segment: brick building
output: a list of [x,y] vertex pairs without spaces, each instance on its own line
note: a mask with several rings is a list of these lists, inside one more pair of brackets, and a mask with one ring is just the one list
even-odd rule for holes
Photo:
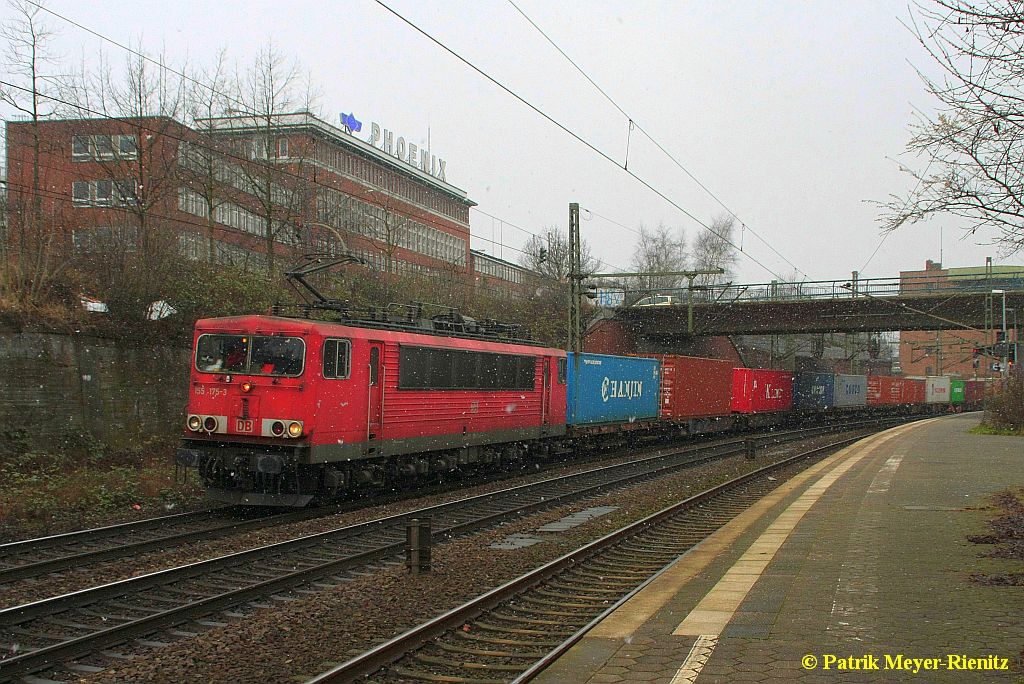
[[201,121],[195,129],[168,118],[45,120],[35,129],[30,122],[7,122],[7,162],[11,217],[10,240],[17,239],[18,227],[28,224],[35,184],[34,146],[39,145],[38,184],[42,218],[70,251],[101,251],[113,242],[135,248],[157,234],[172,241],[184,256],[258,270],[273,264],[276,270],[300,251],[334,252],[343,247],[365,258],[376,270],[394,272],[443,271],[471,282],[469,208],[475,204],[463,191],[447,182],[429,154],[410,152],[405,157],[366,142],[305,112],[258,119],[238,115]]
[[[993,345],[996,341],[996,329],[1002,326],[1000,302],[997,295],[991,298],[991,330],[904,331],[900,333],[900,365],[902,373],[907,376],[949,375],[967,379],[999,378],[1000,372],[991,366],[1000,359],[990,356],[975,356],[973,349]],[[939,289],[953,292],[958,289],[986,292],[1002,289],[1019,288],[1024,275],[1024,266],[989,266],[943,269],[942,264],[928,260],[923,270],[900,272],[900,291]],[[1008,324],[1008,338],[1011,343],[1016,339],[1011,320]]]
[[505,260],[487,254],[478,250],[471,250],[470,254],[475,287],[484,289],[508,299],[528,297],[533,296],[541,285],[542,276],[532,270]]

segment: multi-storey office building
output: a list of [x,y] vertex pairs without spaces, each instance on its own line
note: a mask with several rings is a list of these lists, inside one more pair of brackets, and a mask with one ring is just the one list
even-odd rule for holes
[[15,240],[19,226],[38,214],[70,250],[87,251],[105,248],[113,239],[126,246],[148,239],[151,234],[172,235],[182,253],[192,258],[256,268],[294,256],[299,251],[337,251],[342,245],[384,272],[439,270],[471,276],[469,253],[469,208],[474,205],[465,192],[448,183],[424,151],[379,148],[304,112],[263,118],[233,116],[201,121],[197,130],[167,118],[53,120],[7,123],[7,161],[12,227],[8,234]]

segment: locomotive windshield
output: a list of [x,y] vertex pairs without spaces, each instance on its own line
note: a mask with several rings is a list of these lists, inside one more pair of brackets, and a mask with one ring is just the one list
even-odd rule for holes
[[300,337],[282,337],[205,334],[200,336],[197,342],[195,362],[196,369],[202,372],[233,374],[282,376],[300,376],[304,367],[305,345]]

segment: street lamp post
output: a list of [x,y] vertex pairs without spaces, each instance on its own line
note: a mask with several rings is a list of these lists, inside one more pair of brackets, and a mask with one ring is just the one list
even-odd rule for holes
[[1007,310],[1006,303],[1006,291],[1001,289],[993,289],[992,294],[998,294],[1002,295],[1002,350],[1000,370],[1002,379],[1005,382],[1008,376],[1008,355],[1007,351],[1008,347],[1007,332],[1007,321],[1006,314]]

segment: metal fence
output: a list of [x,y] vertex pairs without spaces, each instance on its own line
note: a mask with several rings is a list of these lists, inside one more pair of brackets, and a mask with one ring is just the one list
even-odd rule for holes
[[[898,278],[882,278],[786,282],[774,281],[767,283],[696,286],[692,294],[693,302],[786,301],[836,299],[849,299],[859,297],[892,297],[904,295],[916,295],[980,293],[1002,290],[1009,292],[1024,292],[1024,269],[1020,273],[1010,274],[923,275]],[[674,296],[676,304],[685,304],[687,300],[686,287],[657,291]]]

